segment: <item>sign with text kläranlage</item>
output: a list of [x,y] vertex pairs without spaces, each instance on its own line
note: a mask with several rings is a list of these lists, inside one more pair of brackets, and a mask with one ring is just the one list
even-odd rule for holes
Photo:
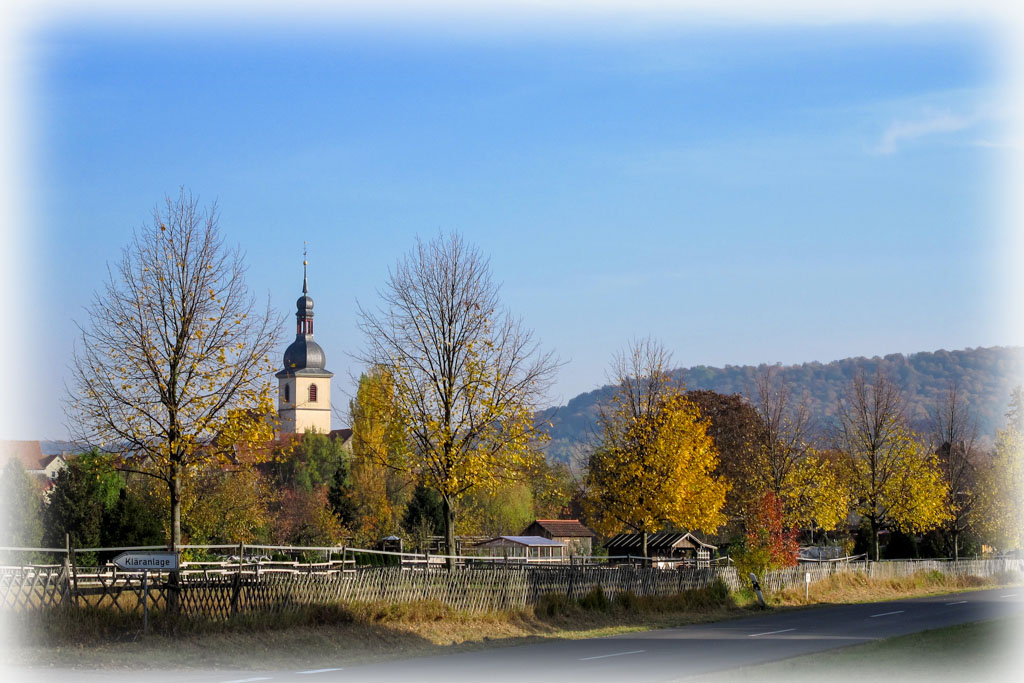
[[121,569],[131,571],[176,571],[179,567],[179,554],[175,552],[141,551],[129,551],[120,554],[111,561]]

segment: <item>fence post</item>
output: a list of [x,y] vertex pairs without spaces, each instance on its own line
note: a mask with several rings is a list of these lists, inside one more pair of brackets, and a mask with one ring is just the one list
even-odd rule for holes
[[242,565],[244,553],[244,544],[240,543],[238,548],[239,552],[238,566],[232,582],[231,609],[231,615],[234,616],[238,614],[240,604],[240,600],[242,572]]
[[77,581],[77,567],[75,553],[75,549],[71,546],[70,541],[69,534],[66,534],[67,554],[71,571],[72,601],[75,606],[78,606],[79,596],[79,589]]
[[148,599],[149,595],[148,586],[148,570],[144,570],[143,573],[142,583],[143,605],[143,633],[148,634]]
[[66,552],[63,560],[64,580],[61,586],[61,604],[65,607],[69,607],[73,598],[72,585],[72,570],[70,562],[70,546],[69,535],[66,534]]

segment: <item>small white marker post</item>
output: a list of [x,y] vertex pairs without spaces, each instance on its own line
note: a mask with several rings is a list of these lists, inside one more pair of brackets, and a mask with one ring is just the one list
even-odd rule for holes
[[809,600],[809,587],[811,580],[810,573],[805,571],[805,600]]

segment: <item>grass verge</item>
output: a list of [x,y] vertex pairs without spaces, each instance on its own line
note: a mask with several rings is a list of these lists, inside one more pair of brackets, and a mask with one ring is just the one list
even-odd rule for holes
[[[106,609],[57,610],[17,616],[6,625],[20,637],[3,650],[1,663],[100,669],[249,669],[286,668],[298,664],[311,668],[350,665],[370,661],[447,653],[462,650],[522,644],[552,638],[584,638],[722,620],[747,615],[760,609],[749,591],[730,592],[722,585],[659,599],[624,594],[612,600],[597,590],[576,601],[560,595],[546,595],[533,610],[476,614],[457,612],[438,603],[328,605],[311,607],[282,615],[247,615],[224,622],[172,622],[159,612],[152,613],[153,633],[142,636],[139,615],[117,615]],[[837,576],[812,586],[808,599],[801,588],[769,595],[770,609],[806,608],[818,604],[837,604],[895,599],[1020,583],[1019,575],[988,579],[958,578],[932,572],[894,580],[872,580],[856,575]]]

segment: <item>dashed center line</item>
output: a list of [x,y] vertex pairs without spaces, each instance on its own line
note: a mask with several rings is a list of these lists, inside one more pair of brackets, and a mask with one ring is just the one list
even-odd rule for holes
[[753,634],[749,634],[748,638],[749,637],[755,637],[775,634],[789,632],[796,630],[795,628],[789,628],[791,629],[786,629],[768,632]]
[[599,659],[611,657],[641,653],[645,652],[645,650],[635,650],[637,651],[632,651],[609,654],[582,658],[578,661],[583,661]]
[[1000,598],[1015,597],[1016,597],[1017,594],[1008,594],[1000,596],[999,596]]
[[340,671],[344,668],[325,668],[323,669],[300,671],[296,673],[299,675],[303,675],[323,673],[329,672]]
[[965,601],[961,601],[945,603],[945,605],[954,605],[965,604],[969,601],[963,600]]
[[906,610],[901,610],[899,611],[895,611],[871,615],[871,618],[886,616],[903,613]]
[[230,681],[226,681],[222,683],[251,683],[257,681],[271,680],[271,677],[255,677],[251,678],[241,679],[235,679]]

